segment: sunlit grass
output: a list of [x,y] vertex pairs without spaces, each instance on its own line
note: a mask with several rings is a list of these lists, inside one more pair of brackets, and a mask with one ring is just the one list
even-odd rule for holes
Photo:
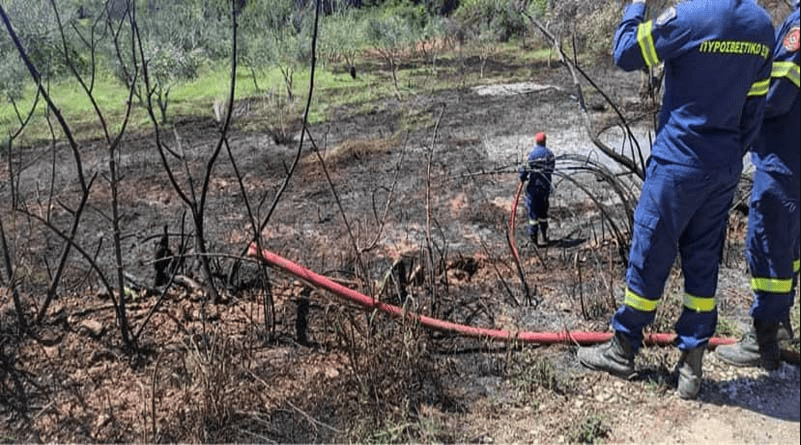
[[[357,66],[370,68],[360,70],[354,80],[342,62],[319,60],[315,72],[313,100],[309,115],[310,123],[324,122],[340,107],[347,106],[352,114],[370,112],[373,102],[382,98],[434,93],[442,89],[527,78],[532,72],[526,67],[481,77],[475,73],[465,74],[456,86],[453,79],[458,70],[458,64],[436,65],[435,58],[419,56],[397,72],[397,89],[385,61],[368,56],[356,61]],[[308,67],[294,67],[291,78],[294,100],[289,103],[287,83],[279,67],[255,72],[241,65],[237,71],[235,97],[237,101],[249,98],[264,98],[270,104],[260,110],[263,115],[253,116],[261,125],[278,126],[289,120],[301,120],[309,92],[310,72]],[[195,79],[171,86],[168,99],[167,126],[178,117],[214,117],[213,102],[228,99],[230,88],[230,61],[220,61],[203,67]],[[74,78],[46,86],[56,106],[63,114],[75,138],[81,140],[104,137],[100,119],[88,95]],[[129,92],[109,71],[100,71],[91,86],[92,95],[112,137],[119,131],[124,120]],[[50,139],[50,131],[46,118],[47,105],[40,99],[34,118],[15,141],[16,147],[41,143]],[[492,52],[492,60],[515,61],[517,67],[550,57],[547,49],[524,49],[518,44],[498,45]],[[146,110],[134,95],[127,132],[150,132],[154,126]],[[19,122],[11,104],[3,98],[0,102],[0,125],[5,136],[19,129]],[[35,96],[34,85],[29,82],[18,105],[21,113],[27,113]],[[451,49],[438,51],[437,60],[452,60],[469,56]],[[57,138],[62,139],[63,135],[55,120],[51,119]],[[155,118],[162,124],[159,110],[154,103]]]
[[[48,85],[45,88],[55,107],[63,116],[76,139],[86,139],[104,136],[100,117],[101,115],[112,137],[114,132],[120,130],[125,114],[129,91],[108,73],[99,73],[94,80],[86,78],[86,87],[90,91],[94,104],[82,85],[75,79],[66,80]],[[48,107],[44,99],[40,97],[32,119],[22,132],[15,143],[19,145],[35,144],[50,138],[50,131],[47,123]],[[11,103],[4,100],[0,104],[0,122],[4,135],[16,132],[20,125],[19,120]],[[23,119],[33,106],[36,90],[32,83],[26,87],[22,98],[16,103]],[[143,108],[133,105],[130,122],[136,126],[147,122],[147,116]],[[64,137],[61,129],[51,112],[50,119],[57,138]]]

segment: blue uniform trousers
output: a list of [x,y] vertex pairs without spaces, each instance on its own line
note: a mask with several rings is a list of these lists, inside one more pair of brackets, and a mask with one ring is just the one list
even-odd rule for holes
[[678,349],[687,350],[704,345],[714,333],[717,321],[717,310],[714,299],[729,210],[743,165],[739,162],[727,168],[703,169],[651,159],[634,218],[634,230],[627,274],[627,289],[625,302],[613,316],[612,327],[627,339],[636,352],[641,345],[644,327],[653,322],[657,305],[678,251],[684,278],[684,308],[675,326]]
[[798,270],[800,227],[800,220],[798,191],[792,194],[787,193],[796,187],[791,178],[781,173],[767,171],[757,168],[755,172],[750,204],[746,256],[752,279],[751,286],[755,297],[751,310],[751,315],[754,319],[769,322],[783,321],[792,306],[797,282],[795,276]]
[[539,229],[541,232],[544,227],[547,231],[548,222],[549,200],[549,191],[537,189],[534,193],[527,193],[525,200],[529,222],[528,229],[528,235],[535,235]]

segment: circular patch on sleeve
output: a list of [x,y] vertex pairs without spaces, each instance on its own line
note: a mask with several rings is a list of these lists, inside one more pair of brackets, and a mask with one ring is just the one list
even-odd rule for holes
[[784,49],[790,52],[794,52],[799,50],[799,26],[795,26],[786,33],[782,43]]

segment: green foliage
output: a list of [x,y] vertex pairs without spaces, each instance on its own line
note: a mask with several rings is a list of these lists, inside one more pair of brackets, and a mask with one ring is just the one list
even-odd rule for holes
[[311,53],[311,38],[313,29],[314,9],[309,7],[296,11],[293,0],[281,0],[273,2],[252,2],[240,16],[240,29],[238,47],[240,61],[255,74],[263,73],[274,65],[281,70],[288,96],[293,98],[294,73],[298,64],[307,62]]
[[523,13],[525,9],[525,2],[519,2],[512,0],[464,0],[452,17],[470,34],[474,35],[491,34],[496,41],[506,42],[515,37],[524,37],[528,32],[528,25]]
[[[136,16],[147,64],[153,103],[165,112],[168,103],[170,113],[195,113],[225,94],[230,69],[231,33],[231,0],[136,0]],[[372,8],[333,7],[331,15],[321,15],[318,48],[318,69],[328,62],[356,64],[361,52],[369,48],[376,48],[393,70],[394,85],[380,80],[381,73],[359,71],[358,88],[348,76],[326,78],[330,70],[318,70],[316,88],[325,88],[324,81],[336,86],[334,102],[348,98],[370,100],[380,95],[398,93],[399,87],[413,88],[413,83],[397,79],[398,60],[407,56],[417,57],[422,50],[425,58],[442,49],[435,44],[417,45],[422,41],[441,34],[446,19],[435,14],[450,0],[387,0]],[[314,8],[311,1],[300,9],[295,0],[251,0],[238,16],[240,78],[236,95],[259,93],[284,87],[290,96],[307,81]],[[111,20],[107,20],[106,0],[56,0],[72,60],[83,77],[93,74],[94,96],[103,111],[120,118],[130,82],[137,78],[135,89],[140,107],[146,104],[142,72],[135,77],[130,28],[123,19],[124,10],[117,7],[123,0],[115,1]],[[63,55],[63,46],[49,0],[33,0],[34,8],[28,0],[3,0],[3,8],[9,12],[14,27],[35,50],[37,67],[43,67],[44,78],[57,103],[82,130],[92,132],[92,107],[75,81]],[[34,84],[5,30],[0,30],[0,121],[5,129],[14,130],[17,120],[14,110],[2,97],[15,99],[24,114],[33,99]],[[496,35],[486,25],[479,31],[477,44],[483,60],[496,54]],[[134,122],[142,123],[147,115],[138,107],[133,110]],[[325,119],[325,108],[311,111],[313,119]],[[22,138],[47,133],[43,131],[26,131]],[[93,59],[88,41],[92,35],[95,51]],[[354,90],[344,90],[341,82],[345,79]],[[121,28],[116,46],[111,38]],[[94,70],[87,69],[93,60],[97,63]],[[41,119],[41,113],[37,113],[33,125]]]
[[193,79],[197,76],[199,67],[205,59],[201,50],[196,50],[189,52],[184,51],[178,47],[172,42],[160,42],[151,40],[144,44],[143,52],[148,62],[148,67],[153,78],[157,83],[166,87],[178,80],[189,80]]
[[528,12],[536,17],[540,18],[545,17],[549,10],[549,0],[532,0],[529,4],[528,8]]
[[180,49],[187,52],[202,50],[212,59],[225,58],[231,52],[231,16],[229,2],[222,2],[218,1],[167,2],[159,3],[158,9],[137,14],[137,23],[145,39],[151,41],[168,42]]
[[533,400],[535,392],[539,389],[543,389],[561,394],[567,394],[575,392],[575,383],[568,374],[557,369],[550,359],[536,356],[531,351],[526,350],[518,361],[513,364],[509,374],[510,384],[517,389],[522,401],[529,402]]
[[394,14],[388,10],[373,13],[368,15],[366,23],[366,36],[369,43],[375,46],[386,49],[400,49],[412,41],[417,35],[419,23],[415,20],[413,15]]
[[239,15],[238,19],[240,27],[239,31],[240,37],[246,44],[251,45],[257,44],[259,40],[264,40],[265,34],[278,30],[282,30],[288,27],[292,27],[307,14],[294,12],[294,0],[274,0],[269,2],[265,1],[251,1],[247,8]]
[[29,75],[21,61],[16,50],[4,51],[0,59],[0,93],[10,101],[18,101],[23,98],[23,94],[26,82],[29,77]]
[[[166,122],[170,91],[177,85],[190,81],[197,77],[199,69],[209,60],[222,58],[231,51],[229,3],[221,0],[210,1],[166,2],[153,9],[146,9],[137,15],[137,25],[141,34],[142,51],[152,93],[161,113],[162,122]],[[143,68],[140,60],[136,67],[132,55],[124,50],[119,55],[109,44],[106,48],[108,58],[117,60],[116,73],[119,79],[129,87],[134,78],[135,68]],[[135,90],[141,103],[145,103],[142,76],[141,72]],[[128,42],[131,37],[123,32],[121,42]],[[123,24],[123,31],[127,30]]]
[[439,34],[443,28],[441,20],[431,15],[424,4],[415,4],[410,0],[396,0],[387,2],[383,8],[365,12],[362,16],[365,21],[367,40],[370,44],[386,48],[394,48],[398,49],[409,46],[413,42],[418,41]]
[[[50,0],[8,0],[3,6],[22,46],[44,82],[58,79],[71,71],[65,54],[69,55],[73,67],[80,73],[86,73],[88,65],[88,55],[82,50],[83,45],[74,33],[67,33],[63,40],[58,28],[58,23]],[[24,83],[30,78],[30,74],[22,62],[18,52],[4,26],[0,36],[0,93],[10,99],[19,100]],[[79,29],[80,24],[72,0],[62,0],[54,2],[58,8],[61,23],[68,28],[74,26]]]
[[586,53],[592,58],[606,58],[611,57],[613,43],[612,42],[617,25],[621,18],[621,14],[619,6],[614,2],[608,2],[600,8],[590,13],[588,20],[576,20],[576,30],[583,48],[582,52]]
[[573,427],[568,435],[569,441],[572,443],[600,443],[603,439],[608,437],[611,431],[611,429],[606,425],[605,420],[601,417],[593,414],[586,417],[579,423]]
[[385,14],[394,15],[401,19],[401,21],[408,23],[411,28],[415,30],[421,30],[426,28],[428,24],[430,15],[424,4],[419,4],[415,5],[414,2],[407,0],[395,0],[389,2],[385,7],[384,12]]
[[360,13],[356,10],[343,9],[335,12],[331,15],[325,18],[321,23],[320,39],[318,43],[318,52],[323,59],[330,60],[344,59],[348,64],[352,64],[357,52],[367,46],[365,39],[365,33],[361,26],[363,22],[360,19]]
[[159,2],[158,9],[138,15],[139,25],[145,32],[149,39],[155,39],[171,42],[185,51],[189,52],[201,49],[214,59],[227,57],[231,50],[231,20],[230,1],[222,0],[205,1],[195,0],[186,2],[172,1]]

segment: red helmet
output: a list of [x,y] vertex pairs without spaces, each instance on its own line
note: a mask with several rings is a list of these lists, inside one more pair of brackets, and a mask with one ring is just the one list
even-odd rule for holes
[[546,134],[543,132],[537,132],[535,136],[535,141],[537,144],[544,145],[546,142]]

